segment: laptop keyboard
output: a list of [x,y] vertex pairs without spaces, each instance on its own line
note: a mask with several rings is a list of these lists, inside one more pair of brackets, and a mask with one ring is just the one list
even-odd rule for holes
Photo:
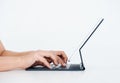
[[51,64],[51,69],[68,69],[70,66],[70,64],[68,64],[64,67],[60,65],[62,64],[60,64],[56,66],[53,64]]
[[40,66],[36,66],[30,67],[25,70],[30,71],[83,71],[84,70],[81,66],[80,68],[80,64],[67,64],[66,67],[62,67],[61,65],[56,66],[52,64],[51,65],[51,69],[49,69],[46,67]]

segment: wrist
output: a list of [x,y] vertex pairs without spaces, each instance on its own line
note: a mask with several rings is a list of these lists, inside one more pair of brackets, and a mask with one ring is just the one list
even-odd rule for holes
[[18,61],[20,64],[19,65],[19,69],[25,69],[29,67],[35,63],[36,59],[35,55],[33,54],[35,53],[30,52],[32,53],[27,53],[23,55],[18,57]]
[[24,63],[22,58],[20,57],[15,57],[17,58],[16,61],[17,59],[16,63],[18,64],[16,64],[18,69],[26,69],[24,67]]

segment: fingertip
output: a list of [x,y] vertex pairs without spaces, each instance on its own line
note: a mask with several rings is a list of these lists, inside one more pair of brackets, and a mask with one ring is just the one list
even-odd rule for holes
[[63,66],[66,66],[65,62],[64,64],[63,62]]
[[48,64],[45,65],[45,66],[50,69],[51,69],[51,66]]
[[50,69],[52,69],[52,67],[50,66],[46,66]]
[[59,64],[56,62],[53,63],[57,66]]
[[67,63],[67,59],[64,59],[64,62]]

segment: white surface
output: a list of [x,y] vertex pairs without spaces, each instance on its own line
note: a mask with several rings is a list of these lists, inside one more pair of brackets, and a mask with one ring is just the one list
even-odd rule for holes
[[[10,82],[15,83],[24,83],[29,82],[33,83],[34,81],[37,82],[66,82],[71,81],[71,83],[76,82],[81,82],[86,83],[90,82],[97,83],[101,82],[106,83],[120,83],[119,76],[120,78],[120,71],[119,73],[120,67],[120,51],[119,53],[120,45],[120,36],[119,38],[120,32],[120,10],[120,5],[119,7],[120,1],[118,0],[0,0],[0,39],[3,42],[6,49],[18,51],[32,50],[41,49],[59,50],[63,50],[68,54],[66,55],[70,56],[75,48],[82,40],[91,29],[96,23],[97,22],[99,18],[103,17],[106,19],[105,20],[94,35],[86,45],[83,49],[83,56],[85,64],[87,70],[84,72],[34,72],[18,71],[4,72],[0,73],[0,83],[6,83]],[[76,55],[76,57],[73,57],[73,62],[79,62],[79,56]]]
[[70,83],[92,83],[90,82],[95,83],[119,83],[120,81],[119,76],[120,78],[120,68],[116,67],[112,68],[114,67],[104,67],[104,68],[101,66],[97,67],[87,67],[87,70],[83,72],[66,72],[58,71],[60,72],[52,71],[48,72],[38,71],[16,71],[4,72],[0,73],[0,83],[17,83],[15,82],[20,83],[67,83],[65,82]]

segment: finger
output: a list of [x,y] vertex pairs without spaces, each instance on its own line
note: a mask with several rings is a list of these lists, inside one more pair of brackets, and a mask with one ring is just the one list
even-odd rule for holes
[[43,66],[45,66],[50,69],[51,69],[50,64],[44,57],[41,57],[40,61],[45,65]]
[[61,64],[64,68],[66,65],[64,61],[63,63],[63,61],[58,55],[58,60],[59,64]]
[[50,58],[53,63],[57,66],[58,64],[57,60],[59,59],[50,51],[49,51],[45,53],[47,54],[43,56],[46,58]]
[[58,63],[58,57],[52,54],[51,56],[50,54],[50,57],[53,62],[57,67]]
[[51,59],[50,63],[51,61],[56,65],[58,65],[56,56],[50,51],[38,51],[39,54],[46,58],[50,58]]
[[57,51],[57,55],[61,57],[66,64],[67,62],[68,58],[64,51]]
[[58,64],[58,58],[52,51],[48,51],[47,54],[54,64],[55,65],[57,66]]

